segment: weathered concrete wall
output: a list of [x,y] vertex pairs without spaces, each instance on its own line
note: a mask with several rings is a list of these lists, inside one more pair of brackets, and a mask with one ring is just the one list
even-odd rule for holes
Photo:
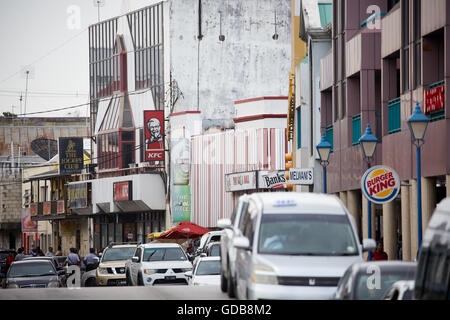
[[[236,0],[202,1],[202,40],[198,41],[198,0],[185,0],[183,1],[171,1],[170,12],[170,45],[172,74],[183,94],[174,112],[199,109],[202,113],[205,125],[220,124],[222,119],[231,119],[234,115],[234,101],[249,98],[265,96],[287,96],[291,53],[290,39],[291,35],[291,0],[269,0],[247,1]],[[219,41],[220,29],[220,10],[222,14],[222,33],[225,37],[225,41]],[[276,8],[278,41],[271,39],[275,32],[275,10]],[[197,84],[200,92],[197,96]]]

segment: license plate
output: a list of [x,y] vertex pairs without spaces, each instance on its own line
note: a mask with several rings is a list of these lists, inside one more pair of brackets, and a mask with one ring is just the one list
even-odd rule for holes
[[119,285],[126,285],[127,284],[126,280],[121,280],[116,282],[118,286]]
[[176,278],[176,276],[165,276],[165,280],[175,280]]

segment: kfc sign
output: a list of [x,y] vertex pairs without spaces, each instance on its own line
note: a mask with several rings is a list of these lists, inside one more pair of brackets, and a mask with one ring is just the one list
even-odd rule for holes
[[118,182],[114,183],[114,189],[113,187],[114,192],[113,196],[113,200],[116,201],[132,200],[132,181],[125,181],[123,182]]
[[165,156],[164,145],[164,111],[144,111],[144,117],[145,139],[145,161],[164,161]]

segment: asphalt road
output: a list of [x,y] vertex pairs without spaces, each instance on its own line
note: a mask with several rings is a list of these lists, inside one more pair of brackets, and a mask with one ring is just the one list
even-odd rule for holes
[[93,300],[229,300],[227,294],[222,293],[219,286],[167,286],[139,287],[135,286],[133,287],[97,287],[67,288],[11,289],[0,289],[0,300]]

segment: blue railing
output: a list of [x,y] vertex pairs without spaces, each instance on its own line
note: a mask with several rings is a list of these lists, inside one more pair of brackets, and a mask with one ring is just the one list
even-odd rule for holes
[[401,131],[401,101],[400,97],[392,100],[391,99],[388,103],[388,134],[392,134]]

